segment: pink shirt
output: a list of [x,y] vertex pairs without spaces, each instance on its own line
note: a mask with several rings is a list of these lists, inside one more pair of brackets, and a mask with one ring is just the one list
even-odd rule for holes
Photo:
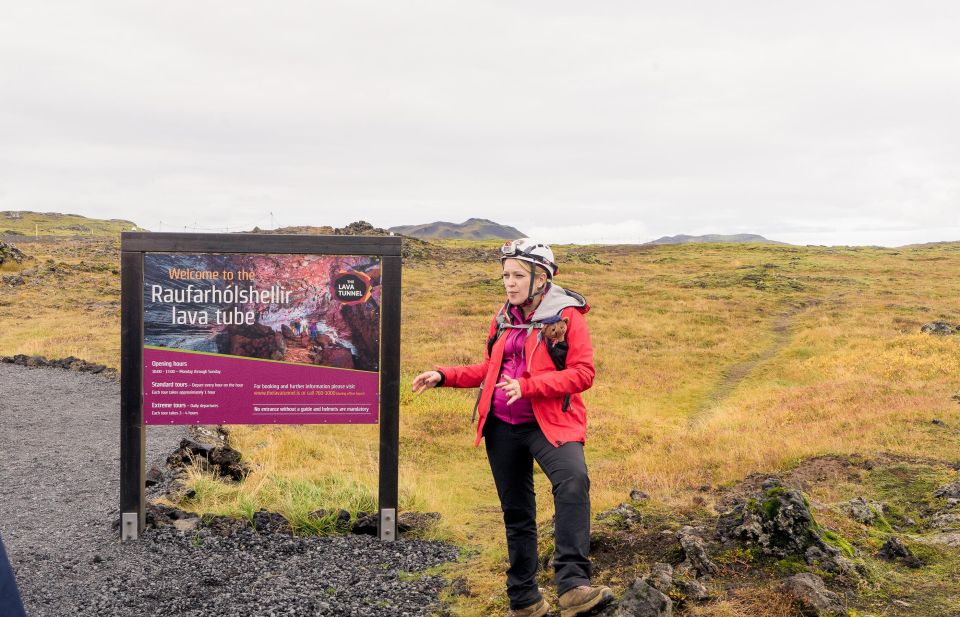
[[[498,384],[506,377],[517,379],[527,371],[527,364],[524,352],[524,345],[527,334],[527,329],[506,329],[503,359]],[[533,411],[532,405],[528,399],[522,398],[507,406],[507,394],[502,390],[495,387],[492,404],[492,412],[499,419],[511,424],[518,424],[536,421]],[[529,317],[524,318],[521,309],[511,305],[510,310],[513,325],[528,324],[532,321]]]

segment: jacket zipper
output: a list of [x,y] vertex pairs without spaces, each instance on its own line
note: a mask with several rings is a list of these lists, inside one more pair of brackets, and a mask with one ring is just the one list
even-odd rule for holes
[[532,358],[535,353],[535,352],[541,341],[543,335],[542,330],[538,330],[538,332],[535,345],[531,352],[530,357]]
[[[565,413],[569,411],[571,407],[571,394],[566,394],[564,397],[561,409],[561,411]],[[542,331],[538,331],[536,343],[531,353],[531,358],[542,340],[543,336]]]

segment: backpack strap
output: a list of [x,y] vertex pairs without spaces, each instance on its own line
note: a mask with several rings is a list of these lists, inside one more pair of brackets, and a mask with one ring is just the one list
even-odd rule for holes
[[487,356],[491,355],[493,346],[506,330],[511,329],[517,329],[526,330],[528,336],[535,330],[540,330],[544,327],[544,322],[532,322],[528,324],[516,325],[510,323],[507,313],[509,309],[509,303],[507,303],[496,316],[497,330],[488,338],[487,345]]

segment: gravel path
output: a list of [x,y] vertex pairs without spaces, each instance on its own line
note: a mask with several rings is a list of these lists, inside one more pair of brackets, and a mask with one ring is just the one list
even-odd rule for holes
[[[403,540],[387,544],[365,536],[306,538],[243,531],[226,538],[203,530],[185,535],[173,529],[149,530],[138,541],[121,545],[112,524],[116,518],[119,486],[119,383],[99,376],[56,369],[35,369],[0,363],[0,530],[14,567],[29,616],[104,615],[311,615],[364,617],[429,615],[436,607],[436,597],[445,582],[437,577],[399,574],[418,571],[457,558],[456,548],[441,543]],[[186,433],[181,427],[149,427],[146,466],[163,461]]]

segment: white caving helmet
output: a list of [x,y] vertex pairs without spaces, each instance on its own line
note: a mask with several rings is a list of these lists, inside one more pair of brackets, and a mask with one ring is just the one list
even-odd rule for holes
[[543,293],[544,289],[534,291],[535,266],[542,266],[547,273],[550,281],[559,271],[552,250],[548,245],[540,243],[528,238],[523,238],[505,242],[500,251],[500,260],[501,264],[507,259],[514,259],[530,263],[531,276],[530,287],[525,305],[532,302],[536,296]]

